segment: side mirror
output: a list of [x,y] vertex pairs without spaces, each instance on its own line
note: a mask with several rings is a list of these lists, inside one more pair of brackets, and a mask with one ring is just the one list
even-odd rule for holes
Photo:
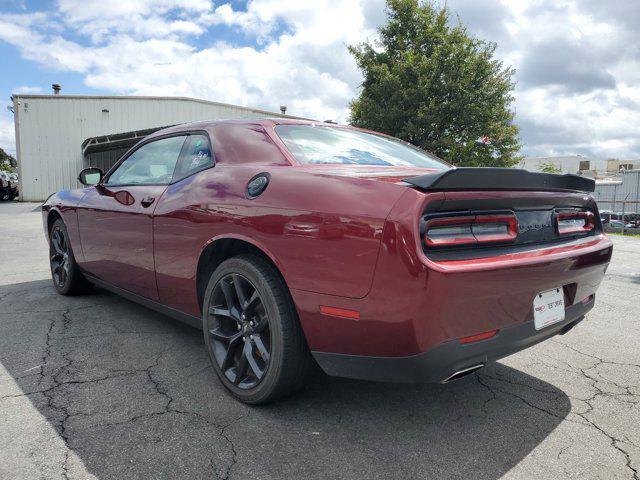
[[79,174],[78,181],[82,184],[86,186],[90,186],[97,185],[102,180],[103,174],[102,170],[94,167],[90,167],[82,170]]

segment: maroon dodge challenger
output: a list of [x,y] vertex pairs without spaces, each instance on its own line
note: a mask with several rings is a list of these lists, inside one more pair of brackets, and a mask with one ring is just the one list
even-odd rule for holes
[[44,227],[50,246],[50,263],[54,286],[63,296],[82,293],[97,285],[204,330],[205,345],[220,382],[239,400],[256,404],[273,400],[297,389],[316,365],[329,375],[390,382],[446,382],[463,377],[491,362],[573,328],[594,305],[595,293],[609,264],[613,244],[603,233],[597,206],[590,195],[595,182],[579,176],[532,173],[519,169],[456,168],[411,145],[382,134],[325,123],[282,119],[206,122],[170,127],[148,136],[126,153],[107,173],[88,167],[78,177],[85,188],[58,192],[43,204]]

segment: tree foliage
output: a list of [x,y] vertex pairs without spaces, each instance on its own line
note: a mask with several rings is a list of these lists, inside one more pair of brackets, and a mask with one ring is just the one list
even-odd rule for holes
[[497,45],[472,37],[459,21],[452,23],[448,9],[415,0],[387,0],[387,23],[381,27],[379,44],[364,43],[349,47],[364,77],[360,96],[351,102],[351,123],[356,126],[379,131],[401,138],[437,155],[455,165],[504,167],[514,165],[522,158],[517,155],[520,149],[517,126],[513,122],[514,114],[511,109],[514,70],[493,57]]
[[11,155],[7,153],[0,147],[0,169],[5,171],[14,172],[17,166],[17,162],[15,158]]

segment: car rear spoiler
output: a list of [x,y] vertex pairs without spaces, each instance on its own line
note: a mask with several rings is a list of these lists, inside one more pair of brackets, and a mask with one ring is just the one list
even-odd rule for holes
[[595,180],[572,174],[558,174],[536,173],[521,169],[501,168],[455,168],[441,172],[437,172],[409,178],[402,180],[425,191],[485,190],[527,190],[550,191],[590,192],[595,191]]

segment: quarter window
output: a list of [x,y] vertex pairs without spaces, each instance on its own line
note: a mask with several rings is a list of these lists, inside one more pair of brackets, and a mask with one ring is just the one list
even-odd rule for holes
[[184,144],[173,178],[173,182],[183,179],[197,172],[213,166],[214,162],[209,141],[207,135],[198,134],[194,134],[188,136]]
[[150,142],[140,147],[124,160],[108,178],[106,185],[165,185],[171,182],[179,155],[185,141],[185,136],[175,136]]

